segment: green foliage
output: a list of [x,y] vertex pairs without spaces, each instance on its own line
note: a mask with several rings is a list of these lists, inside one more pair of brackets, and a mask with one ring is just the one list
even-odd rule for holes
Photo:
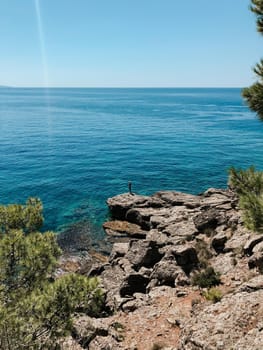
[[0,234],[9,232],[12,229],[21,229],[25,234],[29,233],[34,232],[40,229],[43,224],[43,217],[42,213],[43,207],[41,201],[37,198],[29,198],[26,203],[26,205],[13,204],[6,206],[0,206]]
[[192,280],[192,284],[198,286],[202,288],[210,288],[214,286],[218,285],[221,283],[220,278],[220,274],[214,271],[213,267],[210,266],[200,272],[197,272],[193,275]]
[[12,303],[13,301],[26,295],[36,288],[42,286],[54,270],[57,264],[57,259],[61,253],[60,249],[57,244],[55,235],[51,232],[47,232],[43,234],[39,233],[32,233],[25,236],[22,230],[11,230],[0,239],[0,298],[6,303]]
[[222,299],[222,295],[223,296],[221,291],[217,288],[213,288],[215,287],[211,288],[207,291],[204,292],[203,295],[206,299],[213,302],[214,303],[218,302]]
[[243,218],[245,226],[249,229],[256,232],[262,233],[263,231],[263,199],[262,195],[256,195],[253,193],[247,193],[246,195],[240,196],[240,201],[239,199],[240,207],[243,211]]
[[93,315],[97,315],[103,303],[104,297],[96,278],[88,278],[74,274],[66,275],[54,281],[52,276],[57,265],[57,260],[61,253],[57,243],[55,234],[51,232],[41,233],[35,231],[40,228],[43,221],[42,214],[42,205],[40,200],[30,199],[25,206],[19,205],[0,206],[0,213],[1,232],[0,241],[0,349],[10,350],[31,349],[60,349],[57,341],[58,337],[65,335],[71,330],[71,317],[73,312],[77,310]]
[[56,340],[61,336],[63,336],[70,332],[72,326],[71,319],[72,313],[77,309],[84,310],[90,314],[97,313],[99,305],[103,300],[101,291],[98,287],[98,280],[95,278],[90,279],[73,274],[64,276],[52,283],[47,283],[41,288],[36,289],[26,297],[18,300],[7,308],[1,304],[0,311],[0,348],[16,350],[25,349],[52,349],[58,347]]
[[229,172],[229,184],[232,189],[235,190],[239,197],[239,205],[242,210],[244,223],[247,228],[259,232],[263,232],[263,172],[256,171],[254,167],[251,167],[246,170],[236,170],[235,168],[231,168]]
[[[244,89],[242,93],[244,98],[250,109],[258,114],[259,118],[263,120],[263,59],[255,66],[254,71],[258,79],[259,80],[249,87]],[[257,22],[257,29],[259,33],[263,34],[263,0],[251,0],[251,11],[256,14]]]
[[228,183],[229,185],[239,196],[246,195],[249,193],[252,193],[256,195],[261,195],[262,192],[263,194],[263,173],[259,171],[256,171],[255,167],[253,166],[252,166],[245,170],[240,169],[236,169],[232,166],[229,170],[229,178]]
[[261,0],[251,0],[252,5],[251,6],[251,11],[254,12],[257,18],[257,29],[262,35],[263,33],[263,1]]
[[250,109],[257,113],[258,117],[262,120],[263,120],[263,86],[261,82],[256,82],[251,86],[247,88],[243,89],[242,94],[247,104]]

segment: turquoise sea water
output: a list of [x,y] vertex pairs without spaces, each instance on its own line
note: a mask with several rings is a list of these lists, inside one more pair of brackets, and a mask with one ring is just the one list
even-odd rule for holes
[[143,194],[149,194],[162,189],[171,189],[195,193],[201,192],[209,187],[226,187],[226,171],[231,166],[246,167],[253,163],[260,169],[263,164],[263,126],[242,102],[239,89],[48,89],[16,89],[0,88],[0,203],[23,202],[30,196],[37,196],[42,199],[45,209],[45,228],[60,231],[72,223],[86,221],[92,223],[93,233],[99,238],[103,237],[100,226],[107,216],[105,201],[108,197],[127,191],[127,181],[132,181],[134,191]]

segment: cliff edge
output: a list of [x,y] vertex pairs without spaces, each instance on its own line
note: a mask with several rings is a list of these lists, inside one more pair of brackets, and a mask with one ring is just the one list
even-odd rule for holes
[[185,350],[217,350],[221,349],[246,350],[262,350],[263,343],[263,235],[253,233],[244,227],[235,195],[231,190],[211,189],[199,195],[193,195],[172,191],[160,191],[149,197],[126,193],[108,199],[107,203],[113,219],[104,224],[104,229],[113,245],[108,263],[98,263],[91,268],[87,275],[99,274],[102,285],[106,292],[106,304],[112,315],[96,320],[83,315],[74,318],[75,332],[74,336],[76,349],[86,348],[93,350],[103,349],[152,350],[156,349]]

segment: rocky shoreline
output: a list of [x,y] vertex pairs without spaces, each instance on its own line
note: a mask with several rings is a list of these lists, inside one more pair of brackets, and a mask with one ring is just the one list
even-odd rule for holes
[[[199,195],[193,195],[172,191],[160,191],[151,196],[143,196],[127,193],[108,199],[107,203],[113,219],[103,224],[104,229],[113,245],[109,258],[102,261],[98,258],[91,264],[80,264],[79,271],[89,276],[99,275],[102,286],[106,293],[106,307],[111,313],[100,319],[93,319],[84,315],[77,315],[74,321],[74,333],[70,349],[108,350],[112,349],[143,350],[165,349],[182,350],[206,349],[261,350],[263,345],[263,236],[249,231],[243,225],[235,193],[230,190],[210,189]],[[212,296],[210,287],[201,287],[200,276],[203,271],[212,271],[218,279]],[[199,284],[193,282],[199,278]],[[220,296],[216,300],[215,293]]]

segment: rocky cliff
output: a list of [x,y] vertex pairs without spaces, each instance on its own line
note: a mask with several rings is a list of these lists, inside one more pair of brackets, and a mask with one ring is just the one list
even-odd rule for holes
[[100,319],[93,319],[83,315],[75,318],[74,340],[70,348],[98,350],[107,349],[152,350],[156,349],[199,350],[233,349],[238,350],[263,350],[263,236],[249,231],[244,228],[237,205],[238,201],[234,193],[229,190],[210,189],[199,196],[171,191],[158,192],[151,196],[124,194],[108,199],[107,203],[112,215],[112,220],[104,224],[105,231],[113,245],[108,262],[95,264],[86,274],[91,275],[99,274],[102,285],[106,292],[106,300],[107,308],[112,314]]

